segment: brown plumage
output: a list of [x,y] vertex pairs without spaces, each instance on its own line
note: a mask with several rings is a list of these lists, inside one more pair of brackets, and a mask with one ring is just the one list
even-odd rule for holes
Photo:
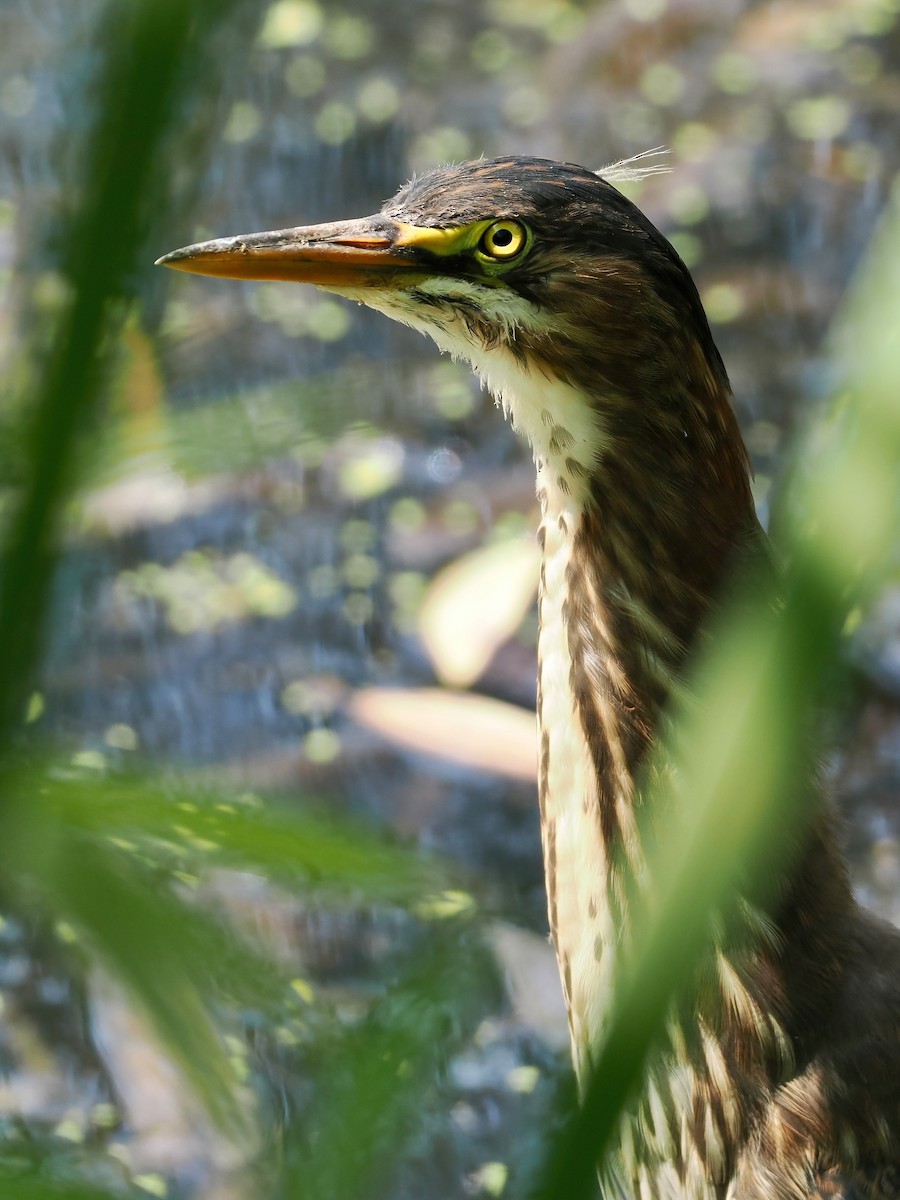
[[[586,1074],[607,1014],[628,913],[628,876],[644,864],[634,804],[635,778],[657,731],[666,700],[730,574],[745,560],[768,561],[767,545],[753,511],[746,456],[733,411],[729,384],[692,280],[674,250],[645,217],[608,182],[579,167],[537,159],[503,158],[444,168],[411,182],[372,219],[205,242],[165,257],[165,264],[202,274],[303,280],[350,296],[430,334],[441,348],[468,359],[533,446],[542,511],[539,667],[540,796],[549,917],[569,1012],[575,1069]],[[777,881],[776,900],[766,915],[747,905],[741,946],[711,944],[705,982],[671,1020],[666,1043],[651,1064],[644,1093],[625,1122],[608,1185],[611,1193],[692,1200],[826,1197],[883,1200],[900,1198],[900,935],[855,905],[824,802],[788,877]]]

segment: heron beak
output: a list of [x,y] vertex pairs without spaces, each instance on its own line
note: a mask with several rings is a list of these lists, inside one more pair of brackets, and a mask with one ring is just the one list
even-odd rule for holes
[[176,250],[159,258],[156,264],[199,275],[248,280],[278,280],[302,282],[336,290],[376,289],[387,290],[410,285],[416,275],[424,277],[432,273],[414,258],[414,251],[404,236],[405,226],[381,215],[370,218],[229,237],[200,243]]

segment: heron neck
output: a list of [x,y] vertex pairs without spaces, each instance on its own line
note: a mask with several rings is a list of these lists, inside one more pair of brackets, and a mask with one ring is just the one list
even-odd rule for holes
[[542,507],[538,711],[541,738],[539,784],[549,916],[568,1004],[574,1053],[581,1075],[608,1013],[623,912],[612,893],[623,878],[615,865],[622,849],[637,860],[642,853],[634,806],[635,776],[652,741],[660,710],[722,579],[735,544],[755,526],[743,448],[734,425],[735,450],[724,477],[691,462],[697,435],[691,427],[653,433],[647,418],[648,407],[619,396],[609,403],[568,384],[531,373],[498,386],[497,374],[488,380],[513,422],[531,441],[537,472],[537,492]]
[[[713,416],[687,426],[675,444],[656,438],[635,409],[593,407],[594,444],[585,452],[558,423],[566,405],[553,404],[554,420],[530,419],[512,402],[509,409],[533,440],[542,513],[538,712],[541,731],[540,798],[550,921],[568,1001],[576,1063],[603,1032],[627,902],[621,868],[643,869],[643,854],[635,807],[635,777],[655,736],[662,709],[705,622],[742,555],[766,556],[765,539],[755,518],[744,451],[727,393],[721,393]],[[839,963],[850,894],[824,818],[786,884],[776,921],[781,946],[791,946],[793,958],[759,984],[758,1005],[785,1019],[790,1030],[801,1026],[796,973],[820,957]]]
[[[642,395],[591,398],[591,404],[566,404],[559,386],[537,420],[523,418],[522,405],[511,404],[512,414],[533,442],[543,517],[540,538],[547,567],[552,561],[564,597],[571,691],[601,782],[610,765],[608,742],[614,728],[624,757],[615,770],[634,776],[672,686],[707,617],[742,556],[766,554],[764,537],[755,516],[746,455],[726,385],[708,378],[709,395],[689,401],[665,389],[654,404]],[[654,418],[661,407],[668,417],[662,422]]]

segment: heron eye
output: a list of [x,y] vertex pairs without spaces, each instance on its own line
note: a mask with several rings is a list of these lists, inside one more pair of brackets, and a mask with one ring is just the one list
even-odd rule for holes
[[520,253],[526,246],[528,239],[528,232],[525,226],[516,221],[505,220],[493,223],[484,233],[479,244],[478,249],[489,258],[499,261],[510,260]]

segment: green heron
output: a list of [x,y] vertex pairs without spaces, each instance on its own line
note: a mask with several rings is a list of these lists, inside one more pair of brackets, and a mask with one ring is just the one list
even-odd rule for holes
[[[506,157],[441,168],[409,182],[374,217],[207,241],[165,255],[163,265],[210,276],[306,282],[351,298],[430,335],[441,349],[469,361],[533,450],[541,509],[538,691],[540,806],[549,918],[567,1004],[576,1072],[586,1076],[608,1012],[624,916],[616,871],[640,858],[634,780],[658,729],[662,709],[736,560],[768,554],[750,494],[748,460],[732,405],[730,386],[693,281],[672,246],[608,178],[577,166],[534,158]],[[855,1200],[900,1197],[900,935],[856,906],[824,803],[768,921],[757,924],[750,953],[713,948],[715,1004],[682,1017],[621,1134],[614,1189],[647,1200],[843,1196]]]

